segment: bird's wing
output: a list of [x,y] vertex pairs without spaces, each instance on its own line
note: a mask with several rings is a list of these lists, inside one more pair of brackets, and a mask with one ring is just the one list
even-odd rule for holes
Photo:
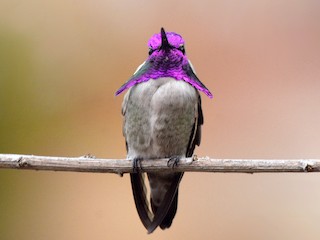
[[152,223],[152,220],[153,216],[150,210],[149,209],[148,202],[146,194],[146,189],[144,179],[144,174],[142,173],[133,173],[131,174],[130,174],[132,189],[135,203],[137,211],[141,221],[145,227],[148,231],[149,233],[149,229]]
[[203,116],[203,114],[201,104],[201,98],[199,94],[198,95],[198,102],[196,108],[196,113],[195,120],[190,137],[189,142],[187,149],[186,157],[191,157],[193,154],[195,147],[195,145],[200,146],[201,140],[201,124],[202,126],[204,121]]
[[[190,137],[186,155],[187,157],[191,157],[193,154],[195,147],[195,145],[200,145],[201,139],[201,125],[203,125],[204,121],[201,103],[201,97],[199,93],[197,91],[198,99],[196,110],[195,120]],[[207,95],[211,98],[212,98],[212,94],[211,93],[206,87],[199,79],[196,74],[193,66],[190,60],[189,59],[188,64],[187,64],[183,66],[183,68],[185,72],[189,79],[192,79],[192,82],[188,82],[192,85],[197,89],[204,92]]]

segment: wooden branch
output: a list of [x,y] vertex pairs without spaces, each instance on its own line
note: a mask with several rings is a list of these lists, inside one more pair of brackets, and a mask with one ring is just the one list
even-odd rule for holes
[[[141,172],[159,172],[164,171],[187,172],[222,172],[245,173],[274,172],[320,172],[320,159],[261,159],[212,159],[208,157],[203,157],[199,158],[195,156],[192,158],[184,158],[180,160],[177,166],[173,168],[167,166],[168,159],[161,159],[143,160],[140,162]],[[47,170],[54,171],[89,172],[114,173],[120,174],[133,172],[132,165],[132,160],[124,159],[98,159],[91,156],[87,156],[74,158],[66,157],[57,157],[39,156],[27,155],[5,154],[0,154],[0,168],[13,169]]]

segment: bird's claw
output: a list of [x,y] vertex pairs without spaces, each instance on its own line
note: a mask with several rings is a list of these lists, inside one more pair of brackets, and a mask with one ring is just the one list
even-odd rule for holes
[[177,166],[178,166],[179,160],[180,162],[181,157],[177,156],[173,156],[171,157],[170,157],[167,163],[167,166],[173,168]]
[[142,168],[141,165],[141,160],[144,158],[137,157],[133,159],[133,173],[139,173]]

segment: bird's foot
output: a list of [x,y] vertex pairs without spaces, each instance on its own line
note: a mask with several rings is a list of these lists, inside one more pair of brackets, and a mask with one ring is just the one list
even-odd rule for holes
[[133,159],[133,173],[139,173],[142,168],[141,165],[141,160],[143,160],[143,158],[139,157],[137,157]]
[[170,157],[167,163],[167,166],[173,168],[177,166],[178,166],[178,164],[181,158],[180,156],[174,156]]

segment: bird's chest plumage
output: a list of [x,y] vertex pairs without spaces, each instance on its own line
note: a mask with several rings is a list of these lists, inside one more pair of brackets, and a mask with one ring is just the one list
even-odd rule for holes
[[155,80],[150,80],[132,87],[125,98],[124,103],[125,113],[124,132],[128,147],[128,157],[133,158],[137,157],[150,158],[169,157],[175,155],[185,156],[193,126],[196,117],[198,96],[197,90],[187,83],[183,81],[178,81],[172,78],[160,78]]

